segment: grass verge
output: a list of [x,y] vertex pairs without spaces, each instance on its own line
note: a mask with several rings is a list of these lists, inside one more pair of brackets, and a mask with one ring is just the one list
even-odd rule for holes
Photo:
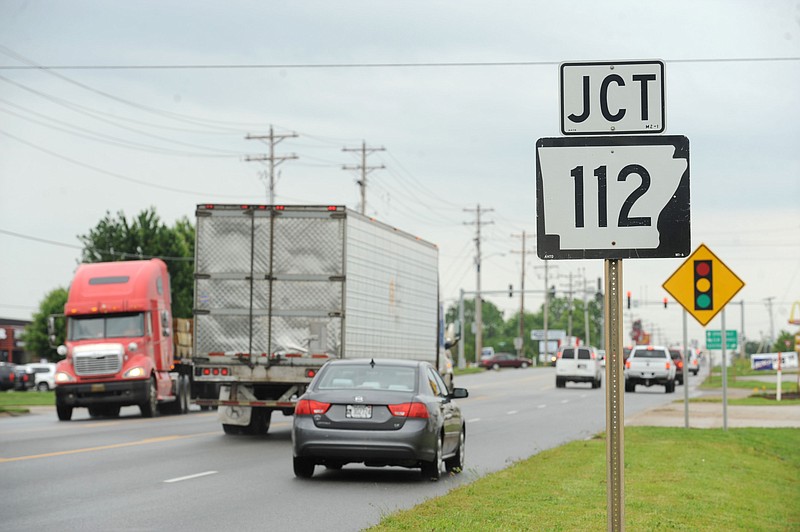
[[35,391],[27,391],[23,392],[13,391],[0,392],[0,413],[6,412],[13,414],[27,413],[29,406],[54,406],[55,401],[54,391],[43,392]]
[[[631,530],[800,530],[800,507],[795,503],[800,497],[800,431],[796,429],[685,429],[650,427],[628,427],[625,431],[625,526]],[[544,452],[410,509],[386,516],[372,531],[395,530],[599,530],[606,530],[606,445],[604,437],[585,441],[578,441]]]

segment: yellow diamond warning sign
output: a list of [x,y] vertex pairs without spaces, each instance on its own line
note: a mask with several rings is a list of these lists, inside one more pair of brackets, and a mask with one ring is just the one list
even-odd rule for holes
[[707,325],[716,315],[739,291],[746,284],[702,243],[683,263],[662,286],[671,295],[703,326]]

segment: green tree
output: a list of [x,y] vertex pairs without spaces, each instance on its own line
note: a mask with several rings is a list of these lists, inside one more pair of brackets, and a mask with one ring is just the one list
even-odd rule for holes
[[[35,355],[35,360],[46,359],[50,361],[56,361],[58,356],[51,345],[48,333],[48,318],[52,315],[63,315],[68,294],[67,289],[59,287],[47,293],[39,306],[39,311],[34,314],[32,322],[26,326],[22,337],[26,350]],[[63,319],[57,320],[55,343],[52,344],[56,346],[63,344],[65,339],[65,330]]]
[[791,351],[795,350],[795,335],[787,331],[781,330],[777,339],[772,347],[772,352],[784,352]]
[[165,226],[151,206],[129,221],[121,210],[114,218],[109,212],[88,234],[78,236],[85,246],[82,255],[83,262],[97,262],[143,259],[155,257],[160,258],[166,262],[171,277],[173,316],[187,318],[192,317],[193,281],[194,227],[186,217],[179,219],[172,228]]

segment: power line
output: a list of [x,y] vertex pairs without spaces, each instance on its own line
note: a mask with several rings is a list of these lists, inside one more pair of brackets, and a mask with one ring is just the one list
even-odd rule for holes
[[[40,65],[36,64],[20,65],[0,65],[0,70],[40,70],[44,71],[65,70],[248,70],[271,69],[341,69],[364,68],[458,68],[552,66],[561,64],[561,61],[467,61],[463,62],[390,62],[322,63],[278,63],[256,64],[166,64],[162,65],[152,64],[124,65]],[[787,62],[800,61],[800,57],[741,57],[737,58],[705,58],[664,60],[669,63],[728,63]]]
[[[95,250],[99,253],[124,258],[145,259],[158,258],[166,261],[185,262],[194,261],[194,259],[189,257],[162,256],[160,255],[148,255],[137,253],[130,253],[111,250]],[[84,251],[86,247],[41,238],[12,231],[0,229],[0,233],[22,239],[63,247]]]

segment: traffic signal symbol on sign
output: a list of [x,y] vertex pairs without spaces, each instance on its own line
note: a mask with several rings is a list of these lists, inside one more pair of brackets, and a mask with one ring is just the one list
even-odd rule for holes
[[667,292],[703,326],[707,325],[744,286],[744,282],[732,271],[705,245],[701,244],[662,285]]
[[695,310],[713,310],[713,296],[712,285],[713,287],[712,277],[713,265],[711,260],[694,260],[694,306]]

